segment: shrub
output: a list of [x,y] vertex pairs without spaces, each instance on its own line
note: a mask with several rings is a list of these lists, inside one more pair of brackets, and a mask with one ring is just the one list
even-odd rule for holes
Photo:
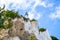
[[6,13],[6,17],[9,17],[13,19],[17,17],[18,17],[18,12],[14,12],[12,9],[11,11],[7,10]]
[[52,40],[57,40],[59,39],[53,36],[51,36]]
[[35,21],[37,20],[33,19],[31,20],[30,21],[30,22]]
[[23,17],[24,21],[26,21],[26,22],[30,19],[28,18],[27,18]]
[[39,28],[39,32],[43,32],[47,30],[44,28]]
[[34,36],[33,34],[29,36],[29,40],[34,40],[35,38],[35,34]]

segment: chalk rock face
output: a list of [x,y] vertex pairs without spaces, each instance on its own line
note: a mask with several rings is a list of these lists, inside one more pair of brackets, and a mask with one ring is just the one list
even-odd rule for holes
[[5,30],[6,29],[0,30],[0,40],[29,40],[29,38],[33,33],[35,35],[33,39],[34,40],[51,40],[50,36],[48,32],[49,31],[39,32],[38,28],[38,24],[37,21],[34,21],[30,22],[30,20],[26,21],[25,22],[21,16],[20,18],[16,18],[13,20],[12,21],[13,26],[9,29]]
[[29,21],[25,22],[27,21],[24,22],[24,27],[25,31],[29,31],[27,32],[32,33],[31,30],[31,22]]
[[38,28],[38,24],[37,21],[31,21],[33,22],[28,21],[26,22],[25,22],[24,26],[26,31],[27,31],[31,34],[32,33],[36,36],[37,40],[51,40],[51,38],[48,32],[48,31],[43,32],[39,32]]
[[37,21],[33,21],[31,22],[32,26],[37,27],[38,25]]
[[15,19],[13,22],[13,25],[9,31],[9,37],[10,35],[9,39],[11,40],[15,40],[15,38],[19,40],[28,40],[29,35],[30,36],[29,32],[25,31],[23,21],[22,20],[18,18],[19,19]]
[[32,31],[35,35],[38,40],[39,40],[39,34],[38,25],[37,21],[33,21],[31,22],[32,28],[31,29]]
[[13,37],[9,37],[9,39],[7,40],[19,40],[21,39],[17,36]]
[[32,22],[28,21],[24,23],[25,30],[29,32],[30,34],[32,33],[36,36],[37,40],[39,38],[39,34],[37,22],[35,21]]
[[25,31],[24,35],[22,35],[24,36],[19,39],[23,40],[28,40],[28,37],[31,35],[29,33]]
[[9,36],[13,37],[17,35],[15,26],[11,27],[13,28],[10,28],[8,32]]
[[0,30],[0,39],[3,39],[5,36],[7,39],[8,35],[8,29],[4,29]]
[[47,30],[43,32],[40,32],[40,40],[52,40]]
[[24,33],[24,25],[22,21],[18,18],[17,20],[16,18],[14,22],[13,20],[13,24],[12,28],[10,28],[9,32],[9,36],[13,37],[16,36],[22,37]]
[[6,36],[1,39],[2,40],[8,40],[9,36]]

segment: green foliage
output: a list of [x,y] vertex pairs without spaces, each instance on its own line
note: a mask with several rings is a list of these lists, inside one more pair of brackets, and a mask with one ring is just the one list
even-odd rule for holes
[[39,32],[43,32],[47,30],[43,28],[39,28]]
[[53,36],[51,36],[52,40],[57,40],[59,39]]
[[[30,19],[25,17],[24,17],[21,15],[23,17],[24,21],[28,22],[27,21]],[[28,16],[28,13],[26,11],[25,16]]]
[[33,19],[31,20],[30,21],[30,22],[35,21],[37,20]]
[[4,27],[3,22],[4,24],[4,18],[3,20],[0,16],[0,28],[3,28]]
[[7,10],[6,13],[6,17],[9,17],[13,19],[17,17],[18,17],[18,12],[14,12],[12,9],[11,11]]
[[26,22],[30,19],[28,18],[27,18],[23,17],[24,21],[26,21]]
[[[0,6],[0,28],[6,29],[12,27],[12,19],[17,18],[15,17],[19,17],[18,12],[16,12],[12,10],[4,10],[5,6],[5,4],[2,9]],[[4,22],[7,21],[9,21],[7,22],[9,23],[4,25]],[[2,17],[3,15],[3,19]]]
[[0,24],[0,28],[4,28],[4,25],[2,24]]
[[29,38],[29,40],[34,40],[35,39],[35,35],[30,35]]

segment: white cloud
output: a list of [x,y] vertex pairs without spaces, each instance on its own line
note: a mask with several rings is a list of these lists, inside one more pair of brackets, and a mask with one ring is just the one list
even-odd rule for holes
[[[24,10],[28,8],[29,8],[29,7],[34,8],[38,5],[40,5],[44,7],[47,7],[46,2],[47,1],[37,0],[0,0],[0,5],[1,7],[4,3],[5,4],[7,9],[12,2],[12,5],[13,3],[12,8],[15,7],[16,9],[20,8]],[[35,3],[36,4],[32,5],[32,7],[31,6],[31,5],[34,1]],[[53,6],[51,4],[47,5],[50,7],[50,5]],[[28,1],[30,2],[27,2]]]
[[[0,7],[3,6],[4,3],[6,7],[5,9],[15,9],[15,10],[22,9],[22,10],[25,10],[27,9],[30,8],[31,10],[30,12],[28,12],[29,13],[29,15],[31,15],[31,16],[28,16],[32,18],[36,17],[34,15],[36,15],[37,19],[39,19],[41,15],[40,14],[38,15],[38,12],[37,13],[35,9],[39,5],[42,6],[46,8],[46,7],[51,7],[54,6],[51,3],[46,4],[47,2],[46,1],[42,1],[42,0],[0,0]],[[9,8],[9,5],[12,4],[11,8]],[[31,4],[34,2],[34,5]],[[27,1],[29,1],[27,2]],[[36,15],[37,14],[37,15]]]
[[4,3],[6,7],[6,9],[10,9],[8,8],[11,3],[13,4],[12,7],[12,8],[15,7],[15,9],[22,8],[20,9],[25,9],[29,7],[30,7],[31,3],[32,2],[27,3],[26,1],[28,0],[0,0],[0,5],[1,7]]
[[30,18],[30,20],[34,19],[38,20],[42,15],[38,13],[36,14],[32,13],[28,13],[28,18]]
[[41,14],[37,14],[36,18],[34,18],[38,20],[42,15]]
[[53,7],[54,4],[52,3],[47,4],[49,5],[45,5],[48,7]]
[[28,16],[29,19],[30,17],[30,20],[34,18],[35,14],[31,13],[29,13]]
[[55,11],[49,15],[50,18],[55,19],[57,18],[60,19],[60,6],[59,6],[57,7],[56,7]]

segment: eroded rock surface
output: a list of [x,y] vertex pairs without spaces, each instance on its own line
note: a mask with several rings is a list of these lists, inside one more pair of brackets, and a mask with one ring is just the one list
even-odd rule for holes
[[[16,19],[12,20],[13,22],[12,22],[13,26],[10,28],[9,29],[2,29],[2,30],[0,30],[0,40],[30,40],[32,38],[33,40],[52,40],[50,39],[50,36],[48,36],[49,34],[48,34],[48,31],[47,34],[45,32],[42,33],[38,31],[38,25],[37,22],[34,21],[33,22],[28,21],[26,22],[26,21],[24,22],[23,18],[22,17],[21,18],[16,18]],[[33,37],[32,35],[34,35]],[[47,36],[46,36],[47,35]]]

